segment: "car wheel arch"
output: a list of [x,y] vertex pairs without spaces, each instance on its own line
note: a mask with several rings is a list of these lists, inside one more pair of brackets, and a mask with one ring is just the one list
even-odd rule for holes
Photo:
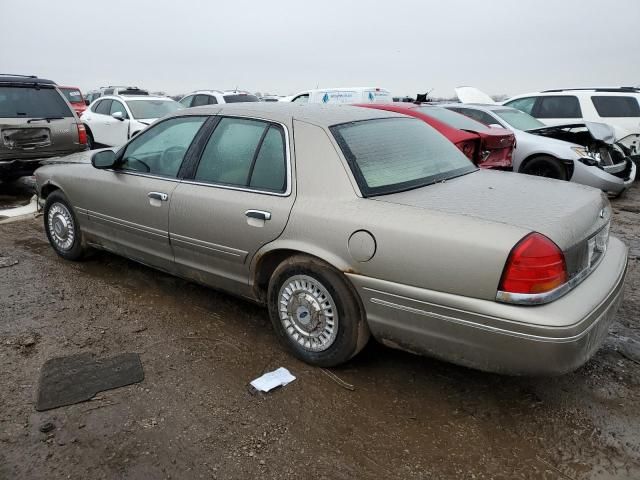
[[561,164],[565,171],[566,175],[566,181],[570,181],[573,175],[574,171],[574,161],[572,160],[563,159],[552,153],[546,152],[537,152],[530,155],[522,161],[518,169],[518,173],[522,173],[526,167],[528,163],[535,159],[540,158],[549,157]]
[[49,181],[48,181],[40,188],[39,193],[39,195],[40,199],[45,200],[49,195],[55,191],[61,191],[64,195],[64,191],[61,188],[61,187]]
[[[305,256],[320,262],[337,271],[344,273],[355,273],[351,264],[336,256],[320,249],[301,248],[293,245],[283,245],[278,247],[260,251],[256,253],[251,263],[251,270],[250,285],[254,291],[254,295],[261,303],[265,303],[267,298],[267,292],[270,279],[274,271],[281,263],[294,256]],[[351,283],[347,277],[347,283]]]

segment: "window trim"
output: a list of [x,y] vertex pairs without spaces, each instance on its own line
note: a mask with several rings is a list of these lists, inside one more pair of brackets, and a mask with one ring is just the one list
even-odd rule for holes
[[[199,117],[204,119],[203,123],[194,137],[186,151],[180,166],[175,176],[163,175],[155,173],[144,172],[132,170],[126,170],[118,168],[110,168],[104,170],[119,174],[124,174],[169,181],[178,182],[182,181],[183,168],[188,161],[195,150],[198,137],[205,128],[211,116],[199,114],[192,114],[190,115],[179,115],[169,117],[155,123],[149,128],[141,133],[146,133],[160,125],[168,121],[183,118]],[[116,159],[115,163],[118,164],[122,159],[123,155],[130,143],[139,137],[139,134],[130,139],[116,151]]]
[[[284,133],[285,158],[286,180],[286,187],[284,192],[277,192],[247,187],[242,187],[211,182],[199,181],[194,178],[199,164],[202,158],[204,152],[204,148],[200,151],[197,159],[194,163],[193,168],[182,180],[182,183],[201,186],[254,193],[273,196],[284,197],[290,196],[292,192],[292,168],[289,131],[285,124],[277,121],[252,116],[234,115],[220,115],[216,114],[210,116],[217,119],[215,126],[208,135],[207,140],[207,144],[222,119],[227,118],[234,118],[261,121],[268,125],[262,136],[264,137],[272,124],[281,127]],[[263,138],[259,143],[260,148]],[[258,147],[255,152],[260,152]]]

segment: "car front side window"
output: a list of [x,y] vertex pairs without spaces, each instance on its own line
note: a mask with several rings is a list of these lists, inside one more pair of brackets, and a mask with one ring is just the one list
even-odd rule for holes
[[194,177],[195,181],[281,193],[286,190],[286,153],[283,127],[263,121],[237,118],[222,118],[210,138],[204,150]]
[[128,115],[126,110],[124,106],[121,102],[114,100],[113,99],[111,106],[109,114],[112,115],[115,113],[121,113],[124,119],[128,119]]
[[536,102],[537,97],[528,97],[524,98],[518,99],[505,103],[505,105],[510,107],[515,108],[531,115]]
[[170,177],[176,177],[189,147],[197,133],[207,118],[203,116],[183,116],[169,119],[158,124],[142,133],[129,143],[124,151],[118,164],[120,170],[130,171]]

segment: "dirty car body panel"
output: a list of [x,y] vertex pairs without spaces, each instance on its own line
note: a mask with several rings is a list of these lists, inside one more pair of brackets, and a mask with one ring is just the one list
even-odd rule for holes
[[[558,374],[577,368],[591,357],[602,341],[620,303],[627,264],[626,246],[607,233],[612,211],[605,196],[595,189],[548,179],[478,169],[436,131],[419,120],[391,112],[347,106],[299,105],[276,102],[186,109],[161,120],[116,152],[126,157],[128,149],[144,144],[167,122],[191,125],[181,149],[146,158],[164,158],[180,151],[180,167],[162,175],[92,167],[87,158],[41,167],[35,174],[42,199],[60,189],[73,206],[87,242],[175,274],[263,303],[268,302],[262,279],[270,258],[279,262],[299,253],[321,260],[350,283],[372,335],[385,344],[475,368],[509,374]],[[548,238],[565,257],[568,288],[551,298],[541,294],[499,297],[498,292],[511,251],[533,232]],[[416,131],[433,143],[436,164],[414,163],[414,172],[436,168],[433,175],[390,187],[384,180],[396,174],[396,152]],[[205,158],[225,158],[229,151],[239,164],[253,141],[281,153],[256,185],[238,186],[236,163],[207,171]],[[145,212],[157,211],[158,224],[145,224]],[[242,142],[237,143],[239,124],[244,126]],[[368,162],[358,158],[363,152],[372,155]],[[379,169],[381,154],[390,162]],[[193,118],[205,118],[194,129]],[[439,171],[450,163],[457,168]],[[149,244],[150,233],[158,245]]]

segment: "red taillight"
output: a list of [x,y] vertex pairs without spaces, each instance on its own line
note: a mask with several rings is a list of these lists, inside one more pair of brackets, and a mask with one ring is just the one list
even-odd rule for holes
[[500,284],[499,290],[510,293],[533,294],[548,292],[567,282],[567,273],[564,255],[558,246],[545,236],[538,233],[531,233],[522,239],[512,250],[506,263]]
[[465,141],[457,144],[456,144],[458,147],[470,160],[475,161],[475,153],[476,147],[475,142],[471,141]]
[[84,125],[80,123],[77,123],[78,139],[79,144],[84,145],[88,144],[87,143],[87,135],[86,130]]

